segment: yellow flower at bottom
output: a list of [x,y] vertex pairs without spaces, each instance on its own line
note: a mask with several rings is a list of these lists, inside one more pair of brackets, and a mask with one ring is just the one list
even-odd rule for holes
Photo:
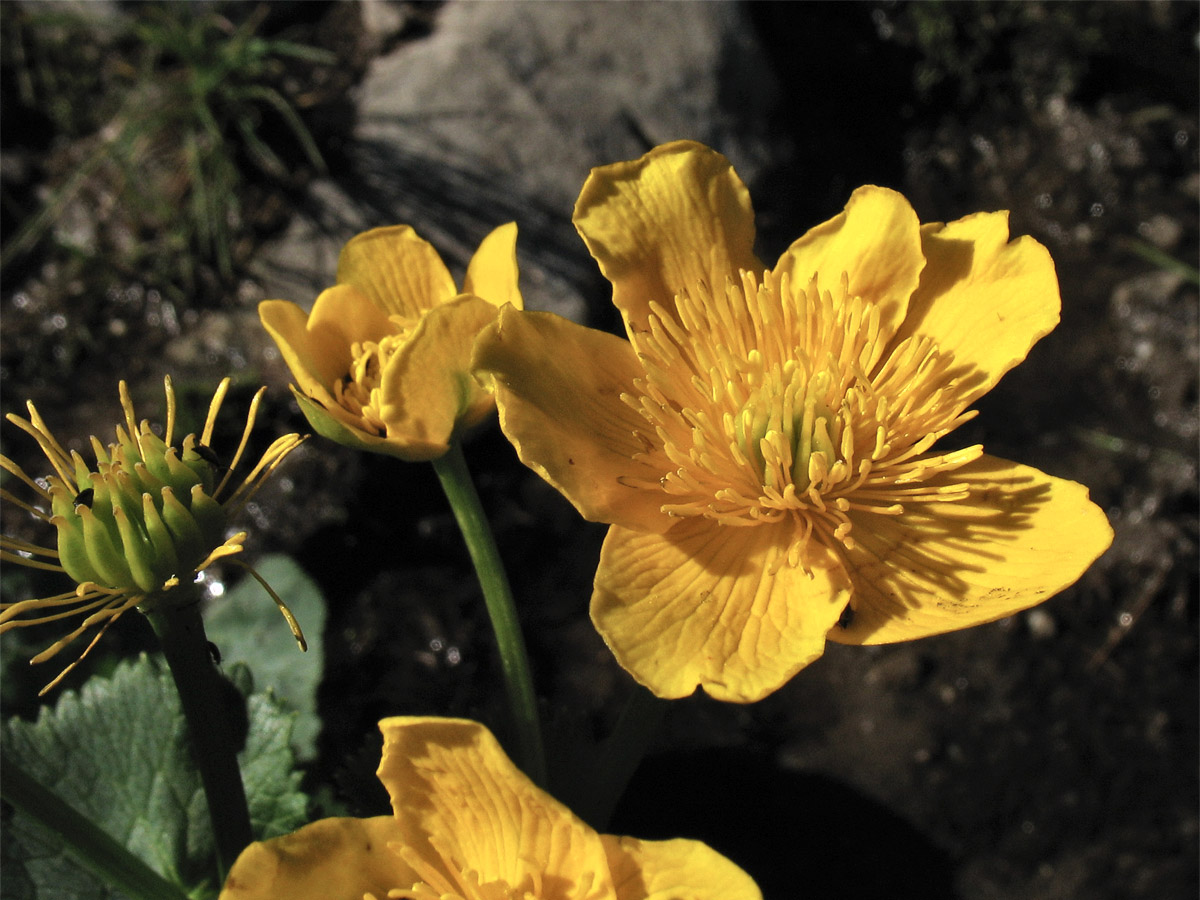
[[[54,472],[40,485],[8,457],[0,455],[0,465],[35,493],[34,505],[1,488],[2,498],[56,528],[56,547],[44,547],[5,535],[0,537],[0,560],[65,574],[77,582],[76,589],[53,596],[0,604],[0,632],[81,615],[85,618],[73,631],[33,658],[34,664],[48,659],[92,626],[103,626],[81,656],[41,691],[46,693],[91,649],[111,624],[133,606],[147,611],[163,603],[195,601],[189,587],[193,576],[219,559],[240,552],[247,533],[227,534],[228,526],[269,475],[303,439],[294,433],[276,440],[238,486],[226,493],[250,436],[264,388],[254,396],[240,443],[225,469],[209,445],[216,420],[231,380],[224,378],[213,397],[201,436],[189,434],[175,445],[175,399],[170,377],[165,379],[167,420],[163,437],[156,435],[147,420],[137,421],[125,381],[118,386],[126,423],[116,428],[116,442],[106,446],[94,436],[89,439],[95,462],[90,466],[76,450],[68,453],[53,435],[33,404],[28,402],[29,420],[10,414],[7,418],[37,441]],[[298,626],[275,596],[300,641]]]
[[229,874],[220,900],[352,900],[392,898],[410,900],[761,900],[761,894],[748,874],[704,844],[690,840],[648,841],[598,834],[533,783],[510,762],[491,733],[476,721],[425,717],[395,717],[380,722],[385,742],[378,774],[391,796],[393,815],[365,819],[336,818],[317,821],[292,834],[250,845],[241,855]]
[[474,340],[481,329],[495,319],[498,308],[509,303],[521,308],[515,251],[516,225],[509,223],[488,234],[470,261],[461,294],[436,250],[406,225],[378,228],[356,236],[341,250],[336,285],[321,293],[309,314],[291,301],[267,300],[259,305],[260,320],[278,346],[297,383],[292,392],[316,432],[345,445],[415,461],[441,457],[458,431],[478,422],[495,407],[494,397],[470,373],[469,361]]
[[624,669],[662,698],[686,697],[699,685],[715,698],[748,703],[774,691],[823,652],[826,639],[860,645],[912,639],[995,620],[1040,602],[1074,582],[1111,542],[1112,528],[1081,486],[983,453],[980,446],[944,451],[938,441],[973,415],[968,409],[1056,325],[1060,306],[1055,268],[1045,248],[1028,237],[1008,242],[1007,213],[976,214],[952,223],[921,224],[901,194],[871,185],[855,190],[843,212],[797,239],[771,268],[753,255],[754,219],[747,190],[724,157],[698,144],[677,141],[635,160],[593,170],[576,205],[574,223],[609,280],[629,341],[546,314],[505,310],[476,344],[476,371],[493,380],[502,426],[523,460],[567,496],[586,518],[612,524],[601,552],[591,604],[592,620]]

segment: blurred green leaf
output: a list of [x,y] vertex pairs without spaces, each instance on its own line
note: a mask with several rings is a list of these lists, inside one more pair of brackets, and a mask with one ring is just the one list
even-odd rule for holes
[[292,738],[294,751],[301,760],[313,759],[320,722],[317,715],[317,690],[323,671],[323,634],[326,617],[325,601],[315,582],[289,557],[282,555],[266,555],[257,562],[255,569],[290,608],[303,630],[308,647],[307,653],[301,653],[282,615],[263,589],[253,578],[246,578],[224,597],[211,604],[204,613],[206,631],[210,640],[218,647],[223,667],[238,662],[248,665],[253,675],[256,690],[270,690],[298,713]]
[[1134,239],[1127,241],[1126,246],[1131,252],[1162,270],[1171,272],[1178,275],[1190,284],[1200,286],[1200,271],[1195,266],[1174,257],[1157,246],[1145,241]]
[[[194,897],[215,893],[215,854],[203,791],[185,739],[185,726],[172,678],[163,661],[145,655],[120,664],[111,678],[92,678],[79,693],[66,692],[53,708],[43,708],[36,722],[8,721],[0,732],[0,747],[5,758],[19,763],[33,777],[167,879],[188,888]],[[299,778],[289,744],[294,717],[269,696],[253,695],[247,704],[249,726],[246,746],[240,756],[255,836],[262,838],[284,833],[305,822],[308,798],[298,790]],[[3,896],[87,900],[122,896],[99,882],[76,862],[60,837],[17,812],[3,828]]]

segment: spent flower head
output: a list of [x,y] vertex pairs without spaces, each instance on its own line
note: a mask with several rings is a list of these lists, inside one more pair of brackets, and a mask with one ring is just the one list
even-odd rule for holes
[[662,697],[687,696],[699,685],[716,698],[745,702],[764,697],[821,654],[827,639],[856,645],[905,640],[988,622],[1035,605],[1074,582],[1111,542],[1112,528],[1081,486],[984,453],[981,446],[943,450],[940,440],[973,415],[969,408],[1058,323],[1060,301],[1054,266],[1046,249],[1028,236],[1009,243],[1007,213],[979,213],[951,223],[922,224],[901,194],[872,185],[855,190],[843,212],[797,239],[771,268],[754,255],[754,219],[747,190],[723,155],[695,143],[677,141],[634,161],[593,169],[575,208],[575,225],[612,286],[629,341],[546,314],[505,310],[477,342],[476,370],[494,380],[501,424],[523,460],[564,493],[587,519],[611,523],[596,575],[591,617],[618,660],[640,682]]
[[[54,473],[35,480],[10,458],[0,455],[0,466],[34,492],[32,503],[0,488],[2,498],[56,528],[57,539],[53,547],[34,544],[11,536],[0,536],[0,560],[65,574],[76,582],[76,588],[53,596],[0,604],[0,632],[77,616],[85,617],[71,632],[34,657],[32,662],[46,661],[94,625],[101,628],[82,655],[41,691],[49,690],[86,655],[112,623],[133,606],[147,612],[162,604],[194,602],[194,594],[188,589],[195,576],[218,559],[240,552],[247,535],[243,530],[229,535],[230,523],[284,458],[304,440],[294,433],[275,440],[252,470],[238,481],[233,475],[246,450],[264,388],[253,397],[241,439],[226,468],[208,444],[231,379],[223,379],[213,397],[201,435],[189,434],[175,443],[176,403],[170,377],[165,378],[166,426],[160,438],[147,420],[137,421],[126,382],[120,382],[119,394],[126,421],[116,427],[116,441],[107,445],[91,436],[92,463],[76,450],[67,451],[51,432],[32,402],[27,403],[29,419],[10,414],[6,418],[36,440]],[[299,630],[276,596],[296,634]]]
[[331,818],[315,822],[295,832],[247,847],[229,873],[220,900],[267,900],[271,898],[338,900],[451,900],[640,900],[685,897],[695,900],[761,900],[761,893],[747,873],[703,843],[685,839],[646,841],[597,833],[554,798],[536,786],[509,760],[492,734],[476,721],[427,717],[395,717],[379,722],[385,741],[378,775],[391,797],[392,814],[370,818]]
[[310,313],[290,301],[269,300],[259,304],[260,321],[277,344],[297,383],[292,389],[305,416],[318,433],[344,445],[414,461],[436,459],[447,452],[451,440],[460,430],[478,422],[495,408],[494,397],[470,373],[470,358],[475,338],[505,304],[523,306],[517,283],[516,225],[511,223],[496,228],[485,238],[470,261],[461,293],[436,250],[407,225],[375,228],[350,239],[339,256],[336,285],[320,293]]

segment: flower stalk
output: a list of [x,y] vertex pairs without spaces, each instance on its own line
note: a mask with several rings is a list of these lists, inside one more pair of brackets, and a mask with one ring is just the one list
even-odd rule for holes
[[576,806],[579,815],[599,830],[607,830],[615,808],[646,753],[665,714],[668,704],[640,685],[635,686],[612,731],[597,749],[597,763],[586,782],[579,786],[580,799]]
[[160,606],[146,613],[158,636],[179,694],[194,762],[200,774],[207,801],[216,848],[221,881],[242,850],[252,841],[249,812],[228,714],[221,702],[219,675],[210,658],[197,597],[193,602]]
[[547,771],[539,717],[526,648],[508,581],[496,544],[468,470],[460,441],[451,441],[449,452],[431,461],[452,508],[475,568],[496,640],[516,738],[518,764],[537,785],[547,785]]

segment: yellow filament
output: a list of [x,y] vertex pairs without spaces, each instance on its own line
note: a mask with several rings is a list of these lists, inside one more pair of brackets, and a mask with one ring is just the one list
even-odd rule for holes
[[[256,418],[259,405],[267,389],[263,387],[257,391],[252,399],[246,422],[241,439],[233,458],[229,465],[223,478],[212,495],[214,499],[218,499],[241,458],[249,439]],[[201,442],[207,447],[207,439]],[[206,428],[206,435],[211,429]]]
[[69,458],[46,428],[32,403],[27,403],[30,416],[30,422],[11,414],[5,417],[35,439],[57,474],[73,493],[78,493],[78,488],[70,471],[71,467]]
[[[49,493],[40,485],[28,476],[20,466],[4,455],[0,454],[0,467],[16,477],[47,503],[51,500]],[[5,499],[13,499],[9,493],[5,492]]]
[[230,512],[231,517],[239,513],[257,492],[273,472],[291,452],[306,440],[308,436],[289,434],[275,440],[268,448],[259,461],[234,492],[223,504]]
[[166,398],[166,424],[165,428],[164,443],[168,446],[172,446],[172,440],[176,419],[176,400],[173,389],[173,384],[169,375],[164,375],[164,386]]
[[294,615],[286,604],[259,573],[252,567],[238,560],[231,560],[248,572],[268,594],[275,603],[288,624],[293,635],[301,651],[307,651],[307,644],[300,626]]
[[982,447],[929,455],[935,442],[974,414],[963,410],[960,385],[964,372],[929,339],[913,337],[890,346],[877,307],[849,294],[845,273],[832,286],[815,276],[804,286],[793,284],[788,277],[746,272],[717,292],[702,284],[676,297],[673,311],[652,302],[646,328],[630,336],[646,374],[622,400],[644,418],[647,427],[637,435],[648,456],[668,459],[671,467],[654,486],[671,497],[661,510],[670,516],[703,516],[733,526],[793,521],[793,536],[785,561],[797,565],[810,538],[833,548],[853,549],[851,513],[896,516],[909,504],[959,500],[968,495],[966,484],[930,484],[930,479],[978,459]]

